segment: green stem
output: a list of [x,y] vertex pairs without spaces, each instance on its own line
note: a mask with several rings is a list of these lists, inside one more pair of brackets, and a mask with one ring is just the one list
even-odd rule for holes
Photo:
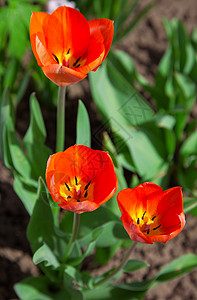
[[58,99],[57,106],[57,124],[56,131],[57,129],[56,142],[56,152],[63,151],[64,149],[65,131],[65,101],[66,87],[59,87]]
[[79,227],[80,219],[80,215],[76,213],[74,213],[73,227],[72,232],[71,238],[66,248],[63,258],[63,264],[64,264],[66,260],[69,255],[70,251],[71,251],[72,247],[73,244],[76,239]]
[[99,282],[94,285],[95,287],[99,286],[103,284],[112,278],[125,266],[127,262],[130,257],[130,256],[135,250],[138,243],[139,242],[134,241],[131,246],[126,253],[121,262],[119,266],[114,269],[114,271],[105,278]]

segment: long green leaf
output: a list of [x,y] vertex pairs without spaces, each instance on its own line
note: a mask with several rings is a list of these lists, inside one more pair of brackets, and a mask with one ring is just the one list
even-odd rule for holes
[[79,100],[78,112],[77,119],[77,137],[76,144],[79,145],[84,145],[90,147],[91,147],[91,133],[89,117],[86,109],[85,106],[81,100]]

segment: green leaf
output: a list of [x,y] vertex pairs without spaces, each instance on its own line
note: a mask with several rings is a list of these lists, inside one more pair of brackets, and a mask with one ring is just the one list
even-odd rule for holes
[[[66,288],[65,287],[61,288],[48,280],[47,278],[43,276],[38,276],[40,277],[31,277],[27,278],[19,283],[15,284],[14,288],[16,293],[20,299],[21,300],[55,300],[53,299],[62,300],[71,300],[75,299],[77,300],[81,300],[83,299],[82,295],[79,291],[75,291],[74,289],[70,287]],[[75,295],[75,298],[73,298],[73,295]]]
[[[119,240],[114,244],[108,247],[98,247],[97,245],[95,255],[94,257],[97,263],[104,265],[114,256],[116,252],[121,246],[122,242]],[[101,280],[103,279],[103,275],[101,275]],[[96,280],[99,279],[97,276]]]
[[31,163],[32,170],[33,170],[37,178],[40,176],[44,177],[46,168],[47,161],[49,157],[52,153],[50,149],[44,145],[44,144],[46,137],[46,131],[44,123],[39,105],[37,100],[34,94],[32,94],[30,98],[30,124],[25,136],[23,140],[23,142],[27,151],[28,157]]
[[130,290],[126,285],[126,287],[118,286],[114,286],[112,285],[108,287],[101,287],[91,290],[84,291],[85,300],[107,300],[111,299],[116,300],[122,299],[120,300],[130,300],[143,299],[145,292],[143,291],[134,291]]
[[94,241],[90,243],[84,253],[78,257],[74,259],[68,259],[68,264],[69,264],[73,266],[79,265],[84,259],[85,257],[89,256],[92,252],[96,244],[96,242]]
[[79,100],[78,112],[77,119],[77,135],[76,144],[79,145],[84,145],[90,147],[91,147],[91,132],[89,118],[87,111],[85,107],[85,106],[81,100]]
[[[122,68],[118,67],[118,69],[111,63],[106,64],[106,60],[102,66],[95,73],[91,73],[89,78],[90,78],[91,91],[93,95],[94,100],[106,123],[106,125],[111,125],[112,123],[116,125],[117,130],[121,129],[121,126],[125,125],[130,126],[134,126],[148,120],[152,119],[154,114],[153,110],[151,108],[137,92],[133,86],[122,72],[126,67],[124,61],[122,64]],[[119,66],[124,55],[117,55],[117,59],[119,60]],[[127,73],[130,73],[129,67],[127,67]]]
[[86,247],[91,243],[96,241],[102,232],[103,230],[102,226],[97,228],[96,228],[89,233],[85,235],[80,239],[78,241],[81,248],[84,247]]
[[5,128],[5,124],[8,118],[10,117],[13,121],[14,124],[14,112],[12,103],[8,88],[6,87],[3,92],[3,93],[0,105],[0,153],[3,159],[4,159],[4,148]]
[[57,268],[61,265],[60,264],[53,252],[47,245],[47,244],[44,243],[34,254],[33,259],[34,264],[38,264],[44,261],[46,266],[54,266],[52,267]]
[[13,166],[16,171],[23,177],[30,180],[31,182],[32,178],[36,180],[34,173],[32,173],[32,171],[30,163],[28,159],[25,155],[23,151],[22,143],[19,140],[16,134],[14,127],[13,122],[11,118],[8,118],[8,119],[5,125],[7,134],[8,144],[10,156],[11,157]]
[[53,216],[49,202],[49,196],[48,191],[42,178],[40,176],[39,180],[37,196],[36,204],[35,204],[31,218],[28,226],[27,233],[28,238],[31,243],[34,250],[34,252],[39,248],[42,246],[43,242],[45,242],[53,251],[55,247],[54,242],[55,235],[54,224]]
[[124,228],[123,227],[121,222],[111,221],[110,221],[103,226],[103,230],[98,239],[97,238],[97,243],[96,243],[98,247],[107,247],[115,245],[119,239],[120,240],[129,239],[129,237]]
[[9,89],[12,89],[17,77],[19,67],[19,63],[15,57],[12,57],[10,60],[8,65],[6,69],[5,75],[4,76],[3,85],[6,89],[7,86],[11,88]]
[[17,106],[23,97],[27,89],[29,81],[30,81],[30,77],[32,72],[31,70],[26,70],[19,87],[16,94],[15,98],[14,102],[15,100],[15,102]]
[[180,155],[182,162],[182,163],[187,160],[189,156],[194,155],[192,156],[197,156],[197,131],[194,131],[184,142],[180,150]]
[[196,100],[196,87],[194,82],[187,76],[183,74],[177,72],[176,74],[175,72],[175,78],[177,85],[178,89],[178,104],[183,106],[183,107],[189,111],[191,109],[194,104]]
[[140,260],[136,260],[130,259],[126,264],[123,269],[124,272],[132,272],[146,267],[149,265],[145,262]]
[[29,184],[26,184],[21,177],[16,174],[14,176],[14,189],[17,194],[23,203],[27,211],[30,215],[32,214],[33,210],[36,200],[36,188],[33,186]]
[[174,260],[166,266],[156,275],[156,279],[157,283],[158,283],[174,279],[174,278],[179,277],[191,271],[195,268],[197,267],[197,255],[193,254],[186,254]]

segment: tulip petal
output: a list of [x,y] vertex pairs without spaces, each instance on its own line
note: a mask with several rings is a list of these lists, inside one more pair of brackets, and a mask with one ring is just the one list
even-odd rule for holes
[[58,64],[52,64],[45,67],[42,67],[42,69],[45,75],[57,85],[63,87],[63,86],[67,86],[71,84],[73,84],[85,78],[87,75],[83,73],[79,72],[78,72],[74,69],[67,68]]
[[80,214],[84,212],[90,212],[95,210],[101,205],[99,205],[92,201],[85,201],[81,202],[77,202],[69,203],[70,202],[65,203],[63,202],[60,204],[58,205],[65,209],[76,213]]
[[94,35],[93,37],[90,38],[90,41],[87,53],[84,56],[85,59],[86,57],[86,62],[84,66],[78,67],[77,70],[86,74],[96,68],[100,66],[104,58],[105,54],[105,49],[103,44],[101,43],[96,43],[96,39]]
[[[37,61],[39,66],[43,66],[43,64],[40,58],[40,57],[47,56],[48,58],[49,63],[53,62],[53,61],[49,56],[48,52],[46,48],[45,34],[43,29],[44,25],[44,23],[46,27],[49,19],[49,14],[42,12],[41,12],[32,13],[32,14],[30,22],[30,36],[32,48],[34,55]],[[42,45],[41,49],[37,49],[39,48],[39,43]]]
[[[104,60],[108,53],[113,39],[113,35],[114,31],[113,21],[112,21],[108,19],[97,19],[87,22],[89,23],[90,31],[90,39],[94,39],[96,42],[96,44],[102,43],[103,44],[105,49],[105,53],[103,59]],[[96,71],[97,68],[96,68],[92,71]]]
[[88,23],[84,16],[77,10],[66,6],[62,6],[55,10],[51,15],[48,22],[46,35],[47,37],[47,45],[48,49],[57,56],[57,57],[70,49],[70,53],[76,57],[77,60],[78,56],[82,56],[88,47],[90,32]]

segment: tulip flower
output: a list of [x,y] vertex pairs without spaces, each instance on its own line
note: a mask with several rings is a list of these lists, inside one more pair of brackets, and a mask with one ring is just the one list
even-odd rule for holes
[[38,64],[42,69],[45,75],[57,85],[63,87],[77,82],[85,78],[88,72],[96,70],[101,64],[107,55],[112,42],[114,29],[112,20],[106,19],[98,19],[87,21],[83,15],[77,10],[70,7],[63,6],[56,9],[51,15],[43,12],[33,12],[30,23],[30,36],[32,49]]
[[117,178],[114,169],[113,163],[108,153],[103,151],[93,150],[88,147],[81,145],[74,145],[63,152],[59,152],[49,157],[46,170],[46,180],[49,191],[54,201],[58,203],[59,206],[67,210],[75,212],[79,214],[97,209],[102,204],[111,198],[117,190],[118,183],[117,182]]
[[154,242],[161,242],[165,243],[180,233],[185,224],[185,216],[183,210],[183,199],[182,192],[180,187],[175,187],[165,191],[157,185],[152,183],[147,182],[139,185],[133,189],[129,188],[119,192],[117,198],[118,204],[122,215],[121,219],[124,227],[131,239],[138,242],[151,244]]

